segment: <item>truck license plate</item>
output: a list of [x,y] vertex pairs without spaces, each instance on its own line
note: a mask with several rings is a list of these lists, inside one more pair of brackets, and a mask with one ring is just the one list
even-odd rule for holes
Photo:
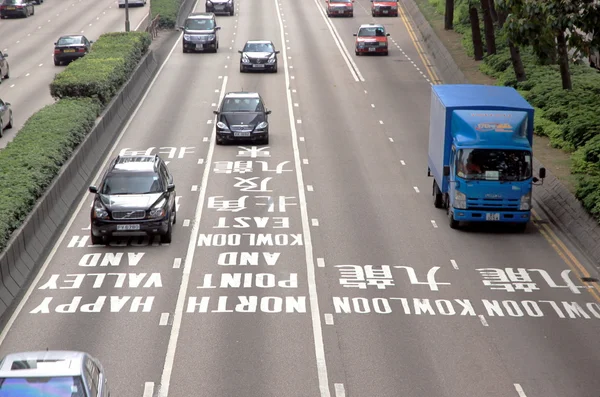
[[140,230],[140,225],[138,224],[127,224],[123,225],[117,225],[117,230],[120,231],[133,231]]
[[498,213],[487,213],[486,216],[486,221],[499,221],[500,219],[500,214]]

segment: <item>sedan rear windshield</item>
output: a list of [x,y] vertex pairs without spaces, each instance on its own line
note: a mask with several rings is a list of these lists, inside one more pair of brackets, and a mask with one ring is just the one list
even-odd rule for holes
[[3,5],[19,5],[24,4],[24,0],[4,0]]
[[86,397],[81,377],[38,377],[26,378],[22,377],[16,378],[0,378],[0,397]]
[[188,30],[210,30],[214,29],[215,25],[214,21],[211,19],[188,19],[185,24],[185,28]]
[[223,104],[221,111],[224,112],[263,112],[264,110],[262,104],[260,100],[256,98],[225,98]]
[[57,45],[66,45],[81,44],[81,38],[79,37],[63,37],[58,40]]
[[105,180],[100,192],[101,194],[110,195],[142,194],[155,193],[160,193],[164,191],[164,188],[157,174],[151,173],[122,173],[109,175]]

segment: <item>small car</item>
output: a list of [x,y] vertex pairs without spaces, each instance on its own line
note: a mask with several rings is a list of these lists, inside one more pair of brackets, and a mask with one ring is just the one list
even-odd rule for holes
[[399,16],[398,5],[398,1],[375,0],[371,0],[371,12],[373,17],[386,16],[397,17]]
[[0,99],[0,137],[2,137],[4,129],[11,129],[13,126],[13,114],[11,104]]
[[358,33],[352,34],[356,37],[355,46],[355,54],[357,55],[374,53],[388,55],[388,39],[389,33],[387,33],[384,26],[380,24],[364,24],[359,27]]
[[70,351],[35,351],[7,354],[0,363],[0,396],[44,396],[67,397],[110,397],[107,378],[103,367],[99,360],[84,352]]
[[89,192],[95,195],[94,201],[91,209],[91,244],[108,244],[113,236],[147,236],[151,238],[156,235],[160,236],[161,243],[171,243],[173,226],[176,222],[176,194],[173,176],[170,172],[165,162],[157,155],[150,156],[140,155],[133,156],[125,155],[120,155],[113,159],[99,186],[89,186]]
[[0,4],[0,18],[17,17],[22,17],[26,18],[35,14],[34,2],[27,0],[3,0]]
[[0,52],[0,84],[4,79],[8,79],[10,76],[10,69],[9,64],[7,60],[8,54],[1,51]]
[[338,16],[344,16],[353,17],[353,7],[355,0],[326,0],[327,8],[327,17]]
[[119,8],[132,7],[136,6],[141,7],[145,6],[147,2],[147,0],[127,0],[127,4],[126,5],[126,0],[118,0],[118,2]]
[[277,54],[281,53],[275,49],[273,42],[264,40],[253,40],[251,41],[247,41],[243,49],[244,50],[237,51],[241,54],[240,61],[240,72],[245,72],[249,70],[269,71],[277,74],[278,66]]
[[208,14],[210,12],[216,14],[222,14],[226,15],[233,16],[235,12],[235,5],[234,0],[206,0],[205,6],[205,10]]
[[217,26],[216,18],[214,13],[190,13],[186,19],[184,26],[179,27],[183,32],[183,53],[194,52],[199,51],[203,52],[209,50],[216,53],[219,47],[218,32],[222,27]]
[[54,65],[58,66],[64,63],[67,63],[85,56],[91,51],[91,45],[94,41],[89,41],[84,35],[66,35],[59,38],[54,44]]
[[239,140],[248,141],[257,141],[265,144],[269,144],[269,131],[268,116],[272,112],[265,107],[262,97],[257,92],[229,92],[224,97],[218,109],[212,112],[217,115],[216,130],[216,144],[221,145],[227,142]]

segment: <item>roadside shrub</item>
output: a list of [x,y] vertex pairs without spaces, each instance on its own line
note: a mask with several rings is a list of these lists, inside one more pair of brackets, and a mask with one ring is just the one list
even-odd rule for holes
[[596,174],[594,175],[584,175],[580,177],[576,192],[576,196],[582,203],[584,207],[596,220],[600,221],[600,175]]
[[92,128],[101,109],[99,102],[90,98],[69,98],[45,107],[29,118],[14,139],[0,153],[0,252],[4,250],[12,232],[19,227],[56,176],[62,166],[71,156],[74,150],[82,141]]
[[92,47],[92,51],[83,58],[71,63],[60,73],[56,75],[50,86],[51,95],[55,98],[76,97],[84,97],[97,98],[103,105],[107,104],[131,75],[136,66],[148,50],[151,40],[150,35],[145,32],[120,32],[103,34]]
[[160,15],[159,24],[159,28],[168,29],[172,29],[176,27],[177,17],[182,0],[152,0],[150,5],[151,11],[151,18],[154,19],[156,15]]

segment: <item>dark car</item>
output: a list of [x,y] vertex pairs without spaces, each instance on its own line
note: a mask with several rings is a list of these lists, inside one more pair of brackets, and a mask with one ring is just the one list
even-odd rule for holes
[[206,0],[205,9],[207,13],[223,14],[227,15],[232,16],[234,15],[235,5],[234,0]]
[[24,17],[26,18],[35,13],[34,4],[32,1],[24,0],[3,0],[0,4],[0,18],[17,17]]
[[112,162],[103,177],[99,186],[90,186],[89,191],[95,194],[94,202],[91,211],[91,238],[92,244],[108,244],[112,236],[147,236],[151,238],[156,235],[160,235],[161,243],[171,243],[173,226],[176,222],[176,196],[174,179],[166,164],[157,154],[153,156],[117,156]]
[[4,53],[0,50],[0,82],[1,84],[2,80],[7,79],[10,77],[10,71],[9,64],[7,60],[8,54]]
[[267,70],[276,73],[278,65],[277,62],[277,55],[280,51],[276,51],[272,42],[271,41],[253,40],[254,41],[247,41],[242,51],[237,51],[241,54],[240,63],[240,72],[245,72],[249,70],[258,70],[262,71]]
[[67,63],[84,56],[90,52],[93,41],[89,41],[84,35],[67,35],[59,38],[54,44],[54,62],[55,66],[61,65],[64,61]]
[[0,99],[0,137],[2,137],[4,129],[11,129],[13,126],[13,115],[12,111],[11,104]]
[[180,27],[183,32],[183,53],[210,50],[216,53],[219,47],[218,32],[221,28],[217,25],[215,15],[214,13],[191,13],[186,19],[184,26]]
[[217,115],[216,132],[216,143],[220,145],[226,142],[236,140],[259,141],[264,144],[269,144],[269,133],[268,116],[272,111],[267,110],[261,97],[258,93],[242,92],[230,92],[225,95],[219,109],[213,112]]

